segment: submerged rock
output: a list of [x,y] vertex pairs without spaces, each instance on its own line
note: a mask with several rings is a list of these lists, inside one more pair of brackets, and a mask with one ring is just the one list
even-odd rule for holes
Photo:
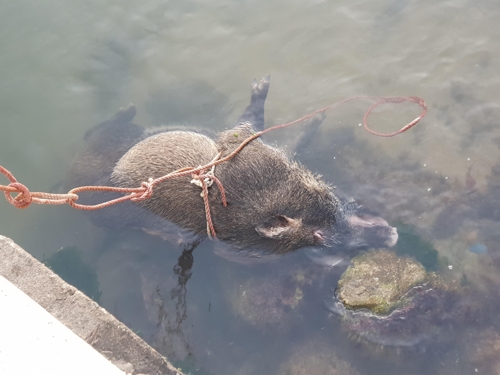
[[314,340],[305,343],[301,343],[292,353],[288,360],[281,364],[277,375],[322,375],[326,374],[331,375],[359,375],[358,371],[352,367],[350,363],[341,358],[325,343],[320,340],[316,341]]
[[294,263],[295,258],[283,262],[264,265],[256,272],[255,268],[246,266],[236,267],[237,271],[222,269],[218,273],[224,294],[232,313],[246,323],[266,332],[277,332],[281,334],[297,326],[308,309],[306,300],[313,292],[318,277],[317,266],[302,266]]
[[421,264],[412,259],[398,256],[387,250],[375,250],[354,258],[351,265],[344,273],[339,282],[334,303],[330,306],[332,311],[340,316],[342,328],[352,340],[360,344],[371,354],[387,356],[391,351],[400,354],[404,351],[415,353],[424,352],[431,346],[448,343],[455,333],[454,328],[467,317],[465,307],[461,305],[461,295],[455,283],[445,281],[434,273],[428,273]]
[[473,366],[481,370],[481,373],[487,373],[496,374],[500,373],[500,332],[498,327],[490,327],[478,331],[477,329],[471,329],[467,332],[463,341],[463,350],[465,355]]
[[338,285],[338,297],[348,309],[366,308],[374,313],[383,314],[390,312],[410,289],[425,282],[427,278],[427,273],[421,264],[410,258],[398,258],[393,252],[386,250],[380,250],[367,253],[354,258],[351,265],[343,274]]
[[234,313],[250,324],[263,328],[271,326],[286,327],[292,317],[299,315],[298,308],[302,301],[304,294],[302,288],[307,281],[302,273],[297,273],[284,276],[277,279],[264,277],[260,278],[251,278],[242,283],[232,290],[230,301]]

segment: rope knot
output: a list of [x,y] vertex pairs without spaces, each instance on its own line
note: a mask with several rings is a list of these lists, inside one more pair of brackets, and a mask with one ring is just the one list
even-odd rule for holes
[[189,182],[191,183],[201,188],[202,188],[202,192],[200,194],[201,198],[205,196],[204,190],[205,192],[205,186],[207,189],[212,186],[215,178],[214,172],[215,170],[215,165],[213,165],[209,171],[205,173],[204,174],[204,170],[201,170],[196,172],[192,174],[192,180]]
[[[6,198],[8,202],[17,208],[22,209],[28,208],[31,204],[33,200],[32,196],[30,192],[26,186],[18,182],[12,182],[7,186],[14,188],[16,191],[5,191],[4,193]],[[16,197],[12,197],[11,194],[15,192],[19,193]]]
[[144,190],[140,196],[139,194],[141,193],[134,193],[130,194],[132,195],[131,201],[137,202],[148,199],[152,196],[153,192],[153,186],[154,186],[152,177],[151,179],[150,177],[147,182],[145,181],[141,183],[141,188]]

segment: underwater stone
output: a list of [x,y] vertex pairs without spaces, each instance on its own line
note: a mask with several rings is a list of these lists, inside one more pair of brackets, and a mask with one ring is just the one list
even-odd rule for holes
[[462,353],[459,353],[475,368],[477,368],[479,373],[488,374],[500,374],[500,331],[498,326],[491,326],[480,329],[476,327],[468,329],[462,341]]
[[[378,359],[400,362],[403,355],[406,359],[416,359],[423,353],[433,353],[445,348],[452,342],[457,333],[457,327],[463,325],[465,319],[473,319],[473,313],[467,304],[463,303],[462,294],[455,281],[448,281],[433,272],[427,273],[421,264],[412,259],[399,257],[386,250],[377,250],[359,256],[353,259],[353,263],[342,275],[333,303],[328,304],[328,308],[340,318],[341,327],[350,340],[358,344],[365,354]],[[359,285],[370,290],[366,293],[360,293]],[[353,286],[352,291],[343,289]]]
[[277,375],[322,375],[326,374],[331,375],[359,375],[359,372],[346,361],[338,356],[329,345],[321,340],[313,340],[305,343],[301,343],[298,347],[294,349],[292,354],[288,360],[281,364]]
[[301,302],[304,294],[301,287],[303,284],[299,277],[294,277],[290,276],[278,281],[266,278],[253,278],[239,285],[234,291],[231,297],[231,304],[234,312],[244,320],[250,324],[262,327],[277,326],[286,326],[292,316],[298,314],[297,309]]
[[352,259],[352,264],[343,274],[338,284],[338,297],[348,309],[356,309],[365,308],[375,313],[384,314],[390,312],[404,295],[414,286],[424,283],[427,278],[427,273],[421,264],[410,258],[399,258],[393,252],[386,250],[374,250]]
[[472,330],[468,330],[464,343],[467,355],[471,363],[478,365],[485,364],[490,361],[500,362],[500,334],[497,328],[491,327],[482,331]]

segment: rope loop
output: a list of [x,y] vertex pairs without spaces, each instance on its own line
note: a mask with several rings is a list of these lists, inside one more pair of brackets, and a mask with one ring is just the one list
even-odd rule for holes
[[[381,97],[380,100],[373,104],[366,112],[363,118],[363,123],[365,130],[374,135],[381,137],[392,137],[402,133],[406,131],[418,123],[425,115],[427,111],[427,106],[423,99],[418,97]],[[418,104],[422,108],[422,112],[418,117],[409,123],[399,130],[391,133],[380,133],[373,130],[368,126],[368,117],[372,110],[378,106],[385,103],[402,103],[405,102],[412,102]]]

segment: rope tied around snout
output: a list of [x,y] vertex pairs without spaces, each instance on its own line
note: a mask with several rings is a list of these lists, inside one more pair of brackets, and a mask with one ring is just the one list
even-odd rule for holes
[[[191,182],[202,188],[201,196],[203,197],[207,224],[207,235],[216,239],[216,233],[211,216],[208,194],[208,190],[215,181],[220,192],[223,206],[227,206],[225,190],[221,182],[215,175],[215,166],[229,160],[238,154],[250,142],[266,133],[301,122],[343,103],[358,99],[373,99],[378,100],[364,113],[363,122],[365,130],[374,135],[382,137],[391,137],[402,133],[414,126],[427,114],[427,106],[424,100],[418,97],[395,97],[353,96],[320,109],[291,122],[280,124],[256,133],[246,139],[234,150],[222,159],[220,151],[211,162],[203,166],[182,168],[155,179],[151,178],[141,183],[139,188],[126,188],[107,186],[86,186],[74,188],[65,194],[56,194],[41,192],[30,192],[28,188],[17,180],[10,171],[0,165],[0,173],[7,177],[10,181],[9,185],[0,185],[0,191],[3,191],[7,202],[20,209],[28,208],[32,203],[54,205],[67,204],[76,209],[91,211],[100,209],[127,201],[140,202],[148,199],[153,195],[154,187],[165,180],[191,175]],[[422,114],[399,130],[391,133],[379,133],[368,127],[368,117],[375,108],[384,103],[402,103],[411,102],[419,105],[422,109]],[[95,205],[86,205],[76,203],[79,198],[78,193],[87,191],[112,192],[124,194],[125,196]],[[15,197],[11,195],[17,193]]]

